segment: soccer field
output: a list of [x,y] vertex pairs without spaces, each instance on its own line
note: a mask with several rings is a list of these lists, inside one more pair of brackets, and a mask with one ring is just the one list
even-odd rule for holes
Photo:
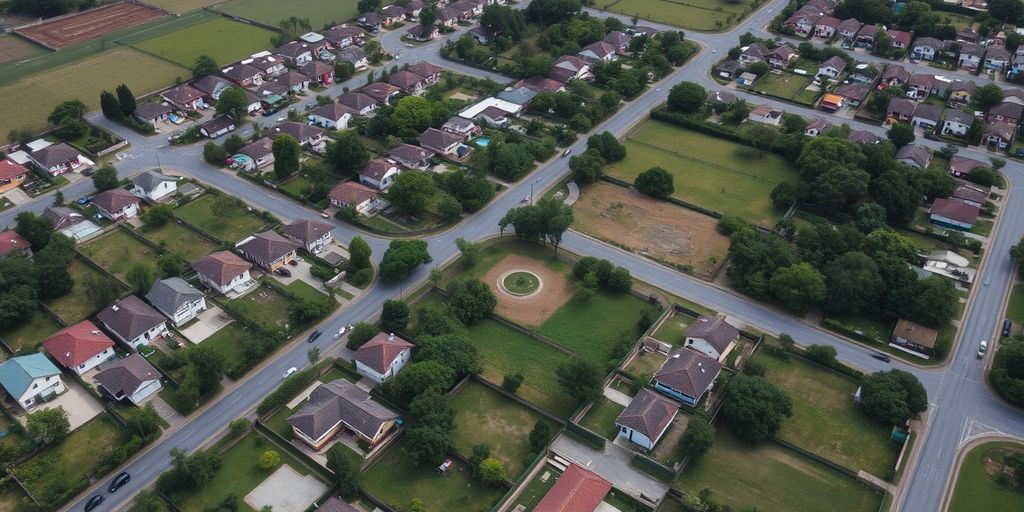
[[[277,26],[281,20],[291,17],[308,18],[314,30],[322,28],[327,24],[340,22],[352,19],[357,15],[357,0],[292,0],[285,2],[278,0],[232,0],[223,4],[218,5],[217,9],[226,13],[273,26]],[[386,4],[391,2],[382,2]]]
[[187,67],[191,67],[198,56],[207,55],[211,57],[221,66],[248,56],[254,53],[271,47],[271,39],[274,33],[262,28],[219,17],[208,21],[137,43],[134,46],[140,49],[173,61]]

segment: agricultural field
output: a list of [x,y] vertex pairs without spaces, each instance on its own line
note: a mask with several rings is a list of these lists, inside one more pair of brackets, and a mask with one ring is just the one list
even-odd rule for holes
[[610,183],[600,181],[584,187],[579,201],[574,204],[574,228],[635,252],[646,255],[678,268],[687,268],[697,275],[706,278],[712,277],[716,269],[725,261],[730,240],[716,229],[717,219]]
[[1024,494],[1001,485],[996,479],[1000,472],[1005,471],[1002,458],[1011,453],[1024,451],[1024,444],[1009,442],[988,442],[975,447],[966,454],[960,468],[948,510],[952,512],[972,512],[978,510],[1024,510]]
[[110,279],[77,257],[69,266],[69,272],[74,282],[72,289],[68,294],[52,300],[46,304],[65,324],[71,325],[89,316],[100,309],[94,305],[86,292],[91,281]]
[[223,241],[233,244],[256,232],[266,224],[264,220],[252,214],[240,212],[227,218],[222,217],[218,218],[211,209],[211,205],[219,200],[215,194],[207,194],[185,205],[175,209],[175,215],[181,219]]
[[137,48],[170,60],[187,67],[191,67],[198,56],[206,54],[222,65],[241,59],[271,46],[270,40],[274,33],[263,28],[238,22],[222,17],[219,17],[134,44]]
[[26,28],[19,29],[17,32],[58,50],[117,31],[135,26],[166,15],[159,10],[141,3],[123,2],[115,2],[75,14],[46,21]]
[[794,169],[785,159],[778,155],[766,153],[752,161],[745,151],[750,149],[736,143],[661,122],[650,120],[629,134],[624,142],[628,154],[625,160],[606,166],[605,174],[630,182],[645,170],[659,166],[671,172],[674,176],[675,190],[673,197],[723,214],[737,216],[756,224],[771,228],[782,215],[773,208],[770,199],[770,191],[779,183],[785,181],[797,182],[798,178]]
[[169,251],[180,253],[185,260],[190,262],[195,261],[210,253],[215,251],[217,246],[206,238],[181,224],[174,222],[169,222],[163,226],[153,229],[144,227],[138,232],[144,237],[154,243],[165,248]]
[[44,47],[40,46],[12,34],[0,35],[0,63],[31,58],[49,52]]
[[277,27],[279,21],[294,16],[301,18],[308,18],[314,29],[318,29],[332,22],[340,22],[354,18],[358,13],[356,0],[292,0],[288,2],[282,2],[278,0],[233,0],[217,6],[217,9],[226,13]]
[[4,115],[0,117],[0,132],[6,133],[12,129],[26,127],[38,130],[46,126],[46,118],[58,103],[72,99],[81,99],[90,110],[99,110],[99,93],[124,82],[138,97],[174,83],[176,77],[190,77],[189,70],[150,56],[129,48],[117,48],[75,62],[50,69],[7,84],[0,87],[0,97],[4,98]]
[[742,19],[747,11],[753,8],[754,3],[749,0],[743,0],[733,3],[722,0],[689,0],[682,2],[671,0],[599,0],[594,7],[629,16],[636,16],[643,19],[689,29],[707,31],[719,31],[727,29]]
[[158,274],[156,263],[157,250],[140,241],[122,229],[117,229],[92,240],[80,246],[80,251],[95,263],[123,281],[130,270],[137,265],[141,265],[149,269],[154,276]]
[[18,353],[26,353],[35,352],[45,339],[62,328],[60,324],[48,313],[40,309],[35,311],[27,322],[16,328],[0,334],[0,336],[11,349]]

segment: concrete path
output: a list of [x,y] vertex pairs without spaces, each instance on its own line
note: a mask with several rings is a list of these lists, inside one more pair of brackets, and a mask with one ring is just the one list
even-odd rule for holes
[[565,205],[571,206],[579,199],[580,193],[578,185],[573,181],[567,182],[568,193],[567,197],[563,201]]
[[669,485],[650,476],[632,465],[632,453],[628,450],[607,442],[604,451],[597,451],[573,440],[567,436],[561,435],[555,440],[551,448],[557,454],[597,474],[612,483],[614,487],[636,496],[642,495],[653,500],[658,500],[668,491]]
[[148,402],[153,404],[154,408],[160,417],[172,427],[184,421],[185,417],[180,414],[171,406],[158,395],[154,394]]
[[605,387],[603,390],[603,395],[608,399],[616,403],[625,407],[629,405],[632,400],[632,398],[625,394],[619,391],[609,387]]

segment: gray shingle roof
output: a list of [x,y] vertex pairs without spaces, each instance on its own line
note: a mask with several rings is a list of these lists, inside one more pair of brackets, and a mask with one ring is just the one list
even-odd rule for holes
[[134,353],[109,365],[94,376],[101,386],[114,395],[130,395],[134,393],[146,382],[161,378],[160,374],[141,354]]
[[134,295],[130,295],[122,299],[118,300],[97,314],[97,318],[120,338],[127,341],[131,341],[150,329],[166,321],[165,317],[153,308]]
[[193,302],[205,297],[203,293],[178,276],[157,281],[146,295],[146,299],[158,309],[168,316],[173,316],[182,305]]
[[666,361],[653,378],[660,383],[688,396],[698,398],[711,386],[721,369],[720,363],[716,360],[694,350],[685,348],[677,349]]
[[157,171],[147,171],[136,176],[132,181],[135,185],[146,191],[152,190],[163,182],[177,182],[176,178],[167,176]]
[[336,380],[329,383],[319,385],[311,393],[307,401],[300,410],[287,420],[289,424],[310,438],[316,440],[334,428],[339,422],[343,422],[368,437],[373,438],[385,423],[397,418],[397,414],[371,399],[369,394],[346,380]]
[[729,344],[733,342],[739,334],[739,329],[726,322],[724,316],[701,316],[690,325],[685,334],[686,338],[697,338],[705,340],[721,354],[725,351]]

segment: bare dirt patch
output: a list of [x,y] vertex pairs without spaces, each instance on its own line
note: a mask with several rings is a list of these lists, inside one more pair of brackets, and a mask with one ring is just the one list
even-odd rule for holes
[[41,47],[22,39],[12,34],[0,36],[0,63],[8,62],[25,58],[40,54],[47,50]]
[[689,268],[699,277],[710,278],[725,260],[730,240],[716,230],[717,219],[662,201],[651,198],[633,190],[602,182],[586,186],[580,199],[574,206],[574,228],[581,231],[683,269]]
[[[542,261],[526,256],[513,254],[502,258],[485,274],[482,280],[490,287],[497,297],[498,303],[496,310],[498,314],[515,322],[532,326],[540,325],[574,295],[574,289],[566,275],[547,267]],[[518,270],[530,272],[538,276],[543,284],[538,292],[526,297],[518,297],[505,292],[499,284],[500,279],[509,272]]]
[[60,17],[33,26],[16,29],[17,32],[50,48],[60,49],[166,15],[165,11],[141,4],[129,2],[117,2],[79,13]]

